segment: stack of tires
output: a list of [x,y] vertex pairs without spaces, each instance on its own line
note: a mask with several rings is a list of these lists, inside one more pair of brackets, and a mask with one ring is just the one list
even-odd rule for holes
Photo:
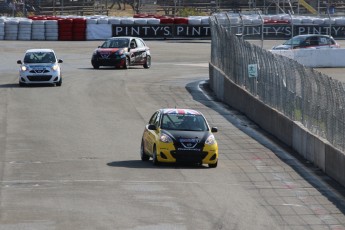
[[10,20],[5,21],[5,35],[4,39],[7,40],[17,40],[18,36],[18,29],[19,21],[18,21],[14,19],[10,19]]
[[86,19],[84,18],[77,18],[73,19],[73,40],[76,41],[85,41],[86,39]]
[[18,32],[18,40],[31,40],[32,32],[32,20],[30,19],[26,19],[28,20],[21,20],[19,21]]
[[1,18],[0,19],[0,40],[4,40],[5,34],[5,20]]
[[179,25],[187,25],[188,23],[188,18],[182,17],[175,17],[174,20],[174,24]]
[[165,16],[159,18],[160,20],[160,24],[174,24],[174,18],[168,17],[163,17]]
[[50,20],[47,20],[45,24],[45,34],[46,40],[53,41],[54,41],[58,40],[59,32],[58,21],[54,19]]
[[32,23],[32,30],[31,39],[34,40],[45,40],[45,24],[46,20],[33,20]]
[[73,19],[69,18],[64,18],[66,19],[62,19],[58,20],[58,24],[59,32],[58,40],[63,41],[71,41],[73,38]]

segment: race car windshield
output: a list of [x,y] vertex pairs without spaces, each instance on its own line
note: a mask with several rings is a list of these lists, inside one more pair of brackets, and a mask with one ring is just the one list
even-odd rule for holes
[[292,38],[288,40],[284,43],[282,44],[285,45],[300,45],[303,41],[304,40],[300,37],[296,37]]
[[56,61],[56,60],[55,56],[53,52],[31,52],[26,54],[24,58],[24,63],[55,63]]
[[208,127],[204,118],[200,115],[179,114],[164,114],[162,118],[162,122],[161,127],[162,129],[171,130],[192,131],[207,131]]
[[106,41],[102,44],[101,48],[123,48],[128,47],[129,41],[128,43],[128,39],[110,39]]

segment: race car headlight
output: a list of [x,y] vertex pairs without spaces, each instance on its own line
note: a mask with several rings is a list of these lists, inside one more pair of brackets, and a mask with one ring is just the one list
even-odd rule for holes
[[215,138],[213,134],[211,134],[207,139],[205,142],[205,144],[210,145],[212,145],[216,143]]
[[165,134],[161,134],[160,137],[160,141],[164,143],[171,143],[172,141],[172,140],[169,136]]
[[28,67],[24,65],[20,67],[20,70],[24,72],[28,70]]
[[57,64],[55,64],[51,67],[53,71],[57,71],[59,67]]
[[115,51],[115,55],[121,55],[125,52],[124,51],[122,48],[120,51],[119,49],[116,53]]

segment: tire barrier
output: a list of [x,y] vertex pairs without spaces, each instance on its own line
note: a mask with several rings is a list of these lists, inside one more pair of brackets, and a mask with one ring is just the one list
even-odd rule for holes
[[17,40],[18,36],[18,27],[19,21],[17,20],[12,20],[8,21],[5,21],[5,34],[4,39],[7,40]]
[[75,18],[74,20],[73,18],[72,34],[73,40],[76,41],[85,41],[86,39],[86,19],[84,18]]
[[[102,40],[112,36],[136,36],[155,39],[170,38],[210,38],[209,27],[209,16],[176,17],[162,16],[151,14],[136,14],[132,17],[98,16],[31,16],[27,18],[0,17],[0,40],[48,40],[53,41],[57,40],[64,41]],[[261,39],[260,31],[263,31],[265,39],[285,39],[291,37],[291,34],[319,33],[328,34],[331,30],[331,35],[336,38],[343,38],[345,35],[345,17],[326,18],[306,16],[274,15],[248,15],[228,14],[217,14],[218,24],[230,25],[235,32],[242,35],[242,28],[246,26],[245,33],[246,38],[255,39]]]
[[23,20],[19,21],[18,32],[18,40],[31,40],[32,36],[32,20],[30,19],[26,19],[28,20]]
[[66,18],[64,19],[59,19],[58,22],[58,40],[63,41],[69,41],[73,40],[73,19],[71,18]]
[[4,40],[5,32],[5,23],[2,21],[0,21],[0,40]]
[[59,36],[59,32],[58,21],[55,19],[50,19],[45,22],[45,36],[46,40],[51,41],[57,41]]
[[31,40],[46,40],[45,37],[45,24],[46,20],[33,20],[32,23],[32,29]]

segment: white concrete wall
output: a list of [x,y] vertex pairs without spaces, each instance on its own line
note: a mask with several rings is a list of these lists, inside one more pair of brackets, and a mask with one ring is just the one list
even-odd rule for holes
[[283,50],[270,50],[272,53],[285,56],[289,58],[293,59],[302,64],[309,67],[345,67],[345,48],[325,48],[323,49],[305,49]]

